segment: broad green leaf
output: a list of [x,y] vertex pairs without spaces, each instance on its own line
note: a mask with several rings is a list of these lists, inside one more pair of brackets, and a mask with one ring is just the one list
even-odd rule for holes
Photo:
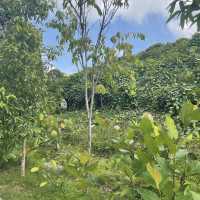
[[169,116],[166,116],[165,123],[166,127],[168,131],[168,134],[171,139],[175,139],[175,141],[178,137],[178,132],[175,124],[173,119]]
[[192,195],[193,200],[200,200],[200,193],[197,193],[193,191],[190,191],[190,192]]
[[118,150],[122,153],[130,153],[128,150],[124,149],[120,149]]
[[191,132],[190,134],[186,136],[185,141],[188,142],[192,141],[193,137],[193,134]]
[[181,109],[180,116],[180,117],[182,121],[185,126],[189,124],[190,122],[190,115],[193,109],[193,104],[189,102],[185,102],[187,103],[184,103]]
[[193,111],[191,115],[191,120],[198,121],[200,121],[200,109],[199,108],[195,108],[195,105],[193,108]]
[[34,167],[31,169],[31,173],[34,173],[39,171],[39,167]]
[[43,187],[47,185],[49,183],[46,181],[41,183],[40,182],[40,187]]
[[141,129],[144,133],[145,134],[151,135],[154,131],[154,128],[153,119],[152,115],[148,113],[144,113],[143,117],[141,121],[140,126]]
[[143,200],[160,200],[160,199],[156,193],[152,191],[144,189],[141,189],[137,192],[139,192]]
[[54,169],[58,168],[57,167],[57,162],[55,160],[51,160],[51,164]]
[[155,166],[152,166],[149,162],[146,166],[147,170],[155,182],[156,184],[157,189],[159,189],[159,185],[161,181],[161,175],[159,171],[157,170]]
[[44,115],[41,113],[39,116],[39,120],[42,121],[44,120]]
[[56,137],[58,136],[58,132],[55,130],[54,129],[51,133],[51,136],[55,138]]
[[154,125],[154,132],[153,136],[156,137],[160,135],[159,128],[158,127]]
[[178,192],[180,193],[176,193],[176,200],[193,200],[191,196],[192,195],[187,195],[182,192]]
[[90,156],[88,154],[84,153],[82,153],[79,158],[81,164],[85,165],[90,159]]
[[176,159],[178,160],[185,159],[185,158],[188,154],[188,153],[187,149],[179,149],[176,153]]
[[103,95],[105,95],[107,92],[106,87],[105,89],[104,85],[100,84],[96,86],[96,93]]

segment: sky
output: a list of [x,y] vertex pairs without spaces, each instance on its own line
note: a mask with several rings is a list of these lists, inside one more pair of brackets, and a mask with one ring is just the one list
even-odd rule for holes
[[[179,26],[178,21],[175,20],[169,23],[166,22],[168,16],[167,7],[172,0],[129,0],[130,4],[128,9],[121,9],[117,14],[115,18],[109,28],[107,32],[108,38],[115,34],[118,32],[128,33],[127,32],[143,33],[146,37],[145,41],[135,40],[131,42],[134,47],[132,52],[136,54],[142,51],[154,44],[162,42],[162,43],[173,42],[179,38],[186,37],[190,37],[196,32],[196,27],[186,27],[183,31]],[[71,56],[65,51],[62,56],[58,57],[53,63],[55,67],[68,74],[76,72],[76,67],[71,62]],[[43,35],[45,45],[50,46],[56,46],[57,42],[56,38],[57,34],[54,30],[48,28],[44,32],[44,37]],[[97,18],[97,14],[94,10],[90,15],[91,21],[95,21]],[[59,6],[62,0],[56,0]],[[95,1],[99,2],[102,0],[97,0]]]

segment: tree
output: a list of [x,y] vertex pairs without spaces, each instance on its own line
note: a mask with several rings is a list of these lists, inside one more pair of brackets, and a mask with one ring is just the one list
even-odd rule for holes
[[[42,41],[40,32],[32,25],[32,22],[40,22],[47,18],[49,12],[53,7],[53,3],[48,0],[2,0],[0,3],[0,68],[1,66],[0,76],[1,86],[3,86],[9,94],[13,94],[17,97],[16,106],[19,110],[19,114],[21,117],[21,122],[15,131],[19,132],[20,144],[23,140],[22,175],[25,175],[26,145],[26,142],[31,136],[33,132],[32,127],[34,117],[44,105],[46,91],[45,76],[43,67],[42,56],[43,51],[42,48]],[[12,139],[15,140],[16,136]]]
[[53,8],[53,4],[51,1],[45,0],[1,0],[0,3],[0,31],[5,30],[5,29],[9,23],[10,23],[17,17],[23,18],[25,20],[34,20],[38,22],[44,20],[48,16],[49,10]]
[[12,152],[16,145],[19,141],[20,139],[18,129],[19,131],[18,127],[20,123],[21,117],[20,119],[19,111],[16,105],[17,105],[17,100],[15,96],[8,93],[5,88],[1,87],[0,90],[0,166],[1,168],[5,161],[10,160],[8,159],[12,157]]
[[[92,144],[92,123],[93,113],[94,99],[96,86],[100,77],[102,73],[102,67],[106,60],[106,55],[107,49],[105,43],[106,40],[105,33],[106,30],[110,24],[118,10],[122,7],[128,7],[128,0],[123,1],[121,0],[103,0],[101,5],[96,3],[94,0],[82,0],[78,1],[68,0],[63,0],[63,6],[64,12],[58,11],[56,14],[57,19],[52,21],[50,24],[51,27],[55,28],[59,31],[61,36],[60,43],[62,45],[66,43],[68,44],[68,50],[72,55],[72,62],[76,65],[78,69],[83,71],[84,80],[85,84],[85,101],[87,113],[88,121],[88,150],[91,154]],[[91,26],[89,19],[89,13],[91,9],[96,10],[98,14],[99,19],[99,23],[95,24],[95,26]],[[96,37],[91,37],[91,35],[94,30],[96,30]],[[90,91],[88,85],[91,84]]]
[[22,19],[17,18],[14,20],[15,24],[9,24],[5,32],[5,36],[0,40],[0,65],[1,69],[0,74],[0,78],[1,86],[3,86],[9,94],[13,94],[17,98],[16,102],[16,106],[19,111],[19,116],[21,116],[21,122],[19,126],[15,130],[11,129],[8,131],[16,131],[20,134],[12,139],[17,141],[15,143],[19,142],[18,145],[21,145],[23,140],[23,155],[22,164],[23,166],[22,171],[22,175],[25,175],[25,166],[26,148],[26,144],[27,140],[31,138],[32,134],[32,129],[31,129],[34,117],[41,109],[43,107],[46,93],[45,76],[44,72],[42,59],[41,55],[42,51],[42,41],[40,32],[32,26],[32,24],[28,23]]
[[[126,41],[129,39],[130,35],[122,34],[118,33],[110,39],[115,47],[109,49],[108,57],[108,61],[103,70],[103,74],[100,81],[105,86],[107,90],[107,94],[105,94],[105,101],[108,106],[114,107],[125,108],[129,108],[133,107],[133,100],[135,96],[136,92],[136,82],[134,70],[134,65],[138,65],[138,59],[134,56],[132,52],[133,46]],[[144,39],[144,36],[141,34],[131,34],[131,38],[134,37]]]
[[170,17],[169,15],[168,21],[171,21],[172,19],[177,17],[180,18],[180,25],[183,29],[186,24],[190,23],[190,25],[197,25],[197,30],[200,31],[200,1],[198,0],[174,0],[170,3],[169,7],[169,11]]

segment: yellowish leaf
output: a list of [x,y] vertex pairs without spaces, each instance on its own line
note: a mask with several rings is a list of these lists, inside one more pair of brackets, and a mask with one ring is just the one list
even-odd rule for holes
[[51,164],[54,169],[58,168],[57,167],[57,162],[55,160],[51,160]]
[[46,181],[41,183],[40,182],[40,187],[43,187],[47,185],[49,183]]
[[168,131],[168,134],[171,139],[176,139],[174,140],[178,139],[178,132],[175,124],[173,119],[169,116],[166,116],[165,123],[166,127]]
[[159,171],[154,167],[156,166],[152,166],[149,162],[146,166],[147,170],[155,182],[156,184],[157,189],[159,189],[159,185],[161,181],[161,175]]
[[39,167],[34,167],[31,169],[31,173],[34,173],[39,171]]

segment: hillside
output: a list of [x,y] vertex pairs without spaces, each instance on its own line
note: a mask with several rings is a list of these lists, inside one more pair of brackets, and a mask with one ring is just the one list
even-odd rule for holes
[[199,97],[199,93],[198,89],[200,86],[200,34],[196,34],[190,39],[178,39],[175,43],[159,44],[154,45],[138,55],[139,59],[143,62],[143,66],[136,69],[137,79],[137,86],[138,91],[136,97],[137,101],[141,103],[140,106],[144,104],[149,108],[151,107],[158,111],[167,112],[171,111],[173,113],[179,110],[180,106],[183,101],[190,100],[196,104]]
[[[160,43],[152,46],[135,56],[132,56],[127,67],[123,65],[115,69],[115,71],[106,68],[99,83],[107,91],[103,94],[96,94],[95,100],[96,108],[102,107],[113,108],[134,109],[139,112],[145,111],[162,112],[170,112],[175,115],[184,101],[189,100],[196,104],[200,94],[199,92],[200,82],[200,34],[196,34],[190,39],[182,38],[173,43],[162,44]],[[66,78],[59,78],[63,76],[61,75],[54,79],[56,85],[60,87],[63,92],[60,96],[67,101],[69,109],[79,109],[84,108],[84,79],[81,79],[82,76],[79,72]]]

